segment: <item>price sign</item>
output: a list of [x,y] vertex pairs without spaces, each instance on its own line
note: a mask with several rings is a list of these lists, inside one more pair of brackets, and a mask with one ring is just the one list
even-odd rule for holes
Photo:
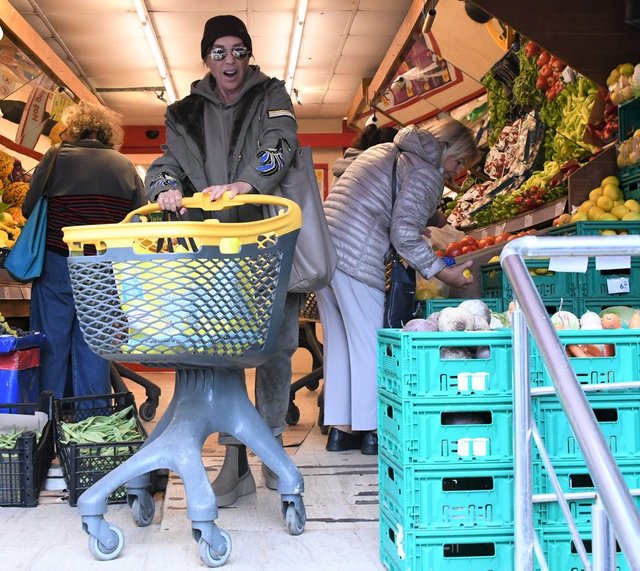
[[621,277],[619,278],[613,278],[607,280],[607,289],[609,294],[613,294],[630,293],[630,282],[629,278],[625,277]]

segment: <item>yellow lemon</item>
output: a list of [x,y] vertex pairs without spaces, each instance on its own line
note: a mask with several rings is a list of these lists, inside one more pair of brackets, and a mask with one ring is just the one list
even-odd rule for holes
[[634,212],[630,212],[623,217],[622,220],[627,221],[636,221],[640,220],[640,213]]
[[612,184],[618,186],[620,184],[619,180],[616,176],[612,175],[608,176],[601,181],[601,186],[604,187],[608,184]]
[[596,206],[600,208],[605,212],[609,213],[614,206],[614,202],[613,199],[607,196],[603,195],[603,196],[599,197],[596,202]]
[[640,203],[634,199],[628,199],[624,204],[624,206],[630,210],[631,212],[640,213]]
[[586,212],[582,211],[581,213],[580,211],[573,215],[572,214],[571,222],[589,221],[587,220],[589,220]]
[[578,212],[584,212],[586,213],[593,206],[595,206],[595,202],[593,202],[589,200],[582,202],[582,204],[578,207]]
[[592,206],[589,210],[587,214],[588,220],[591,221],[599,221],[604,213],[604,212],[601,207],[596,206]]
[[611,210],[610,212],[614,217],[615,215],[616,219],[621,220],[624,216],[630,212],[630,210],[623,205],[616,204]]
[[599,221],[617,221],[618,219],[617,217],[609,212],[604,212],[604,214],[600,217]]
[[623,197],[622,192],[618,186],[614,184],[607,184],[603,186],[603,196],[607,196],[613,200],[619,200]]
[[602,187],[598,187],[594,189],[589,193],[589,199],[590,201],[595,203],[599,197],[603,196],[603,189]]
[[614,230],[609,229],[605,229],[605,230],[600,231],[600,235],[617,235],[617,232]]

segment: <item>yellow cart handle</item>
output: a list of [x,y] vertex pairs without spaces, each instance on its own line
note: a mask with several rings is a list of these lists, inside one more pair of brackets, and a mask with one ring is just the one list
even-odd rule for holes
[[[290,211],[292,207],[292,202],[279,196],[256,194],[239,194],[232,198],[229,197],[229,193],[225,192],[218,200],[211,201],[208,196],[203,193],[199,192],[190,197],[183,198],[182,202],[182,206],[186,208],[195,208],[207,211],[218,211],[225,210],[243,205],[254,205],[259,206],[272,204],[273,205],[285,207]],[[130,212],[122,221],[124,223],[130,222],[135,215],[146,215],[154,213],[163,212],[157,203],[150,203]]]
[[237,251],[241,244],[257,243],[269,234],[280,236],[300,229],[302,222],[302,213],[298,204],[286,198],[259,194],[238,195],[230,199],[227,192],[219,200],[211,202],[203,193],[197,193],[193,196],[183,199],[183,205],[188,208],[199,208],[210,211],[226,209],[247,204],[260,206],[265,205],[276,205],[277,215],[265,219],[246,222],[225,223],[215,219],[209,219],[202,221],[175,221],[131,223],[131,219],[136,215],[142,216],[162,211],[156,203],[148,204],[130,212],[121,223],[63,227],[63,238],[72,255],[81,255],[85,245],[94,245],[99,252],[109,248],[132,248],[135,242],[141,240],[154,241],[160,238],[175,237],[194,238],[198,245],[217,245],[226,252]]

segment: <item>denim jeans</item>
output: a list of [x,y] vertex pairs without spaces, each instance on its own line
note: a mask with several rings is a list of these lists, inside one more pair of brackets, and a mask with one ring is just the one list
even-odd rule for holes
[[[67,396],[86,396],[111,393],[109,369],[109,362],[92,352],[84,340],[80,329],[73,298],[66,256],[46,251],[42,275],[33,282],[30,317],[30,328],[45,334],[45,339],[41,347],[40,366],[40,390],[51,390],[56,398]],[[70,379],[71,395],[65,395],[65,386]]]

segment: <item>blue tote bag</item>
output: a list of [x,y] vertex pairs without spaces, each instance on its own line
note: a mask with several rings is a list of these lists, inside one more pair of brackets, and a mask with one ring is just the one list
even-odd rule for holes
[[48,200],[46,194],[54,164],[56,160],[59,148],[58,146],[49,167],[43,187],[42,194],[36,203],[28,219],[5,261],[4,266],[14,279],[21,281],[29,281],[41,276],[45,252],[47,225]]

